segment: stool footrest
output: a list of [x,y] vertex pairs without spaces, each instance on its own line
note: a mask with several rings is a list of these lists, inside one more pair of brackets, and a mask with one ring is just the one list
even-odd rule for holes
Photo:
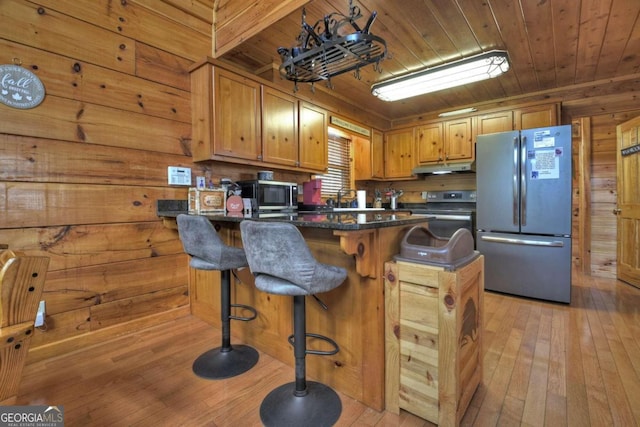
[[233,308],[240,308],[244,310],[246,310],[252,313],[252,316],[248,317],[243,316],[239,316],[229,315],[229,319],[235,320],[246,321],[250,321],[256,319],[257,315],[257,310],[253,307],[241,304],[231,304],[230,306]]
[[[310,333],[306,333],[306,338],[313,338],[322,340],[329,343],[335,349],[329,350],[312,350],[306,349],[305,354],[322,355],[332,355],[337,354],[340,350],[339,346],[335,341],[328,337],[322,335]],[[293,334],[288,337],[288,341],[293,347],[295,342],[294,336]]]

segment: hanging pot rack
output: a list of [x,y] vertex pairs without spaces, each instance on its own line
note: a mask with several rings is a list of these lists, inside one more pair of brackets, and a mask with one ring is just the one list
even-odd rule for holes
[[[302,13],[302,30],[297,40],[298,45],[290,49],[282,47],[277,48],[282,60],[279,70],[282,77],[294,82],[313,83],[319,81],[328,81],[329,86],[331,77],[355,70],[355,76],[359,79],[359,69],[373,63],[376,70],[380,71],[380,62],[387,56],[386,42],[381,38],[370,33],[370,28],[378,14],[374,11],[362,29],[354,22],[362,17],[359,7],[351,5],[353,0],[349,0],[349,16],[336,12],[326,15],[312,26],[306,22],[306,12],[304,7]],[[345,35],[340,35],[341,28],[349,26],[355,32]]]

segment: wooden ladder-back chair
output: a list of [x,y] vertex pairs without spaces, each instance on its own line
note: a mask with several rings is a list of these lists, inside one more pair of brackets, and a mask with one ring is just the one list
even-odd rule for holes
[[20,252],[16,252],[6,249],[6,245],[0,245],[0,405],[10,405],[15,403],[24,365],[26,360],[30,341],[34,331],[34,324],[45,281],[49,261],[49,257],[27,256]]

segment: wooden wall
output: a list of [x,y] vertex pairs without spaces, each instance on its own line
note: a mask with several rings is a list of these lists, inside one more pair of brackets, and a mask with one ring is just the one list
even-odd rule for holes
[[616,246],[617,218],[613,211],[616,207],[617,200],[616,155],[617,149],[616,126],[633,118],[640,116],[640,108],[633,110],[591,116],[589,121],[591,140],[589,141],[591,158],[590,179],[590,233],[591,237],[590,248],[590,266],[589,270],[592,275],[604,277],[616,278]]
[[0,4],[0,64],[17,63],[37,74],[46,88],[45,102],[27,111],[0,105],[0,242],[33,255],[48,255],[51,260],[43,295],[47,308],[46,331],[38,330],[32,341],[29,362],[62,353],[112,336],[188,314],[187,261],[175,231],[164,228],[156,213],[156,199],[186,198],[187,189],[167,186],[167,166],[192,166],[190,155],[191,120],[188,66],[211,52],[211,8],[200,2],[180,2],[180,8],[159,0],[95,1],[59,0],[3,0]]

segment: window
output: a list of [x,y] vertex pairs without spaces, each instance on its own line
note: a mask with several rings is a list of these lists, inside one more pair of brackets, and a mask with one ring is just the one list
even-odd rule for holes
[[352,163],[351,152],[351,140],[341,136],[334,132],[329,131],[328,150],[328,170],[322,177],[322,198],[336,198],[338,190],[344,188],[353,188],[351,168]]

